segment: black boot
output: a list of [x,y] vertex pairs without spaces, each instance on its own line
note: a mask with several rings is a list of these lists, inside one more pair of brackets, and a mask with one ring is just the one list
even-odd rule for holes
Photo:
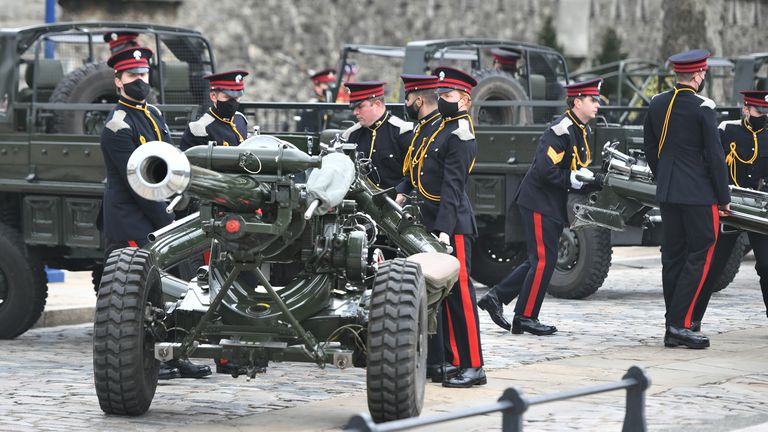
[[205,365],[197,365],[186,359],[179,359],[177,360],[171,360],[167,362],[168,366],[178,368],[182,378],[201,378],[212,374],[209,366]]
[[442,383],[442,387],[457,388],[468,388],[474,385],[483,385],[487,384],[487,379],[483,367],[477,368],[465,368],[460,370],[457,376]]
[[159,380],[167,380],[171,379],[180,378],[181,374],[178,368],[169,366],[166,362],[161,362],[158,377]]
[[481,309],[487,311],[493,322],[502,328],[508,331],[511,329],[511,325],[503,314],[503,303],[498,298],[494,290],[492,289],[477,301],[477,306]]
[[694,349],[703,349],[710,346],[709,338],[703,335],[695,333],[690,329],[682,328],[680,327],[668,326],[665,334],[664,341],[665,347],[674,347],[682,345]]
[[223,374],[227,374],[232,376],[236,378],[241,375],[247,375],[247,368],[235,362],[229,361],[225,359],[215,359],[216,369],[216,373]]
[[539,320],[518,315],[514,316],[512,326],[512,334],[523,334],[525,331],[538,336],[546,335],[550,335],[557,332],[557,328],[554,326],[542,324]]
[[444,372],[445,369],[445,378],[450,379],[456,376],[459,372],[459,368],[449,363],[445,363],[441,366],[441,364],[427,365],[427,378],[430,379],[434,383],[438,383],[443,382]]
[[701,321],[692,321],[691,324],[690,330],[693,332],[700,332],[701,330]]

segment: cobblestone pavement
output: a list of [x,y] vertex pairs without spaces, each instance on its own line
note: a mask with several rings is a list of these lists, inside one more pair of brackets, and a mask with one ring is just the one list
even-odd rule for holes
[[[450,390],[430,384],[427,393],[426,410],[431,413],[446,410],[446,406],[482,403],[497,399],[504,387],[514,385],[533,395],[618,379],[631,364],[645,365],[655,384],[647,396],[648,429],[730,430],[768,421],[764,408],[768,405],[768,367],[764,367],[768,344],[768,325],[752,261],[746,260],[732,285],[713,297],[703,331],[713,337],[713,348],[701,351],[662,348],[663,306],[660,284],[660,266],[656,250],[648,247],[646,256],[616,257],[605,285],[594,295],[582,301],[546,298],[541,315],[542,322],[556,324],[561,331],[552,337],[516,336],[499,329],[481,310],[481,329],[485,360],[489,375],[489,387],[469,390]],[[150,412],[139,418],[108,417],[101,412],[93,387],[90,325],[35,329],[13,341],[0,341],[0,431],[56,430],[152,430],[179,429],[202,424],[204,429],[216,430],[229,426],[234,430],[275,430],[258,422],[282,412],[294,415],[314,406],[323,407],[331,418],[335,407],[350,399],[358,406],[364,406],[365,372],[359,369],[320,369],[307,364],[277,363],[251,381],[216,374],[201,380],[176,380],[160,382]],[[546,410],[532,409],[526,416],[525,430],[619,430],[623,416],[624,396],[616,393],[556,404]],[[499,429],[499,418],[487,416],[461,431]],[[304,430],[337,428],[348,420],[346,411],[328,424],[304,424]]]

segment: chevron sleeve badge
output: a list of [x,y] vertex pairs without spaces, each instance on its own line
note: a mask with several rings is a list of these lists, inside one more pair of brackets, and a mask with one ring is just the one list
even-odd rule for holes
[[552,163],[556,165],[560,163],[563,159],[565,151],[557,152],[554,148],[550,146],[547,151],[547,156],[551,159]]

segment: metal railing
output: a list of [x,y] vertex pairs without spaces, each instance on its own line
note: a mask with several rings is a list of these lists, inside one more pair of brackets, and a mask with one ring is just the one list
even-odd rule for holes
[[612,391],[626,389],[626,406],[622,432],[645,432],[647,429],[645,417],[645,391],[650,385],[650,379],[646,374],[643,369],[637,366],[631,366],[620,381],[534,397],[524,397],[522,392],[513,387],[506,389],[497,402],[456,410],[452,412],[425,417],[405,419],[376,424],[367,412],[354,416],[345,427],[344,431],[369,432],[383,432],[398,431],[442,423],[469,417],[497,412],[502,412],[502,432],[515,432],[522,431],[523,425],[523,415],[530,406]]

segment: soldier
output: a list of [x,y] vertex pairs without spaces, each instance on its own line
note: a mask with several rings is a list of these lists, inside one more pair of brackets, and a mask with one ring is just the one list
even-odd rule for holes
[[212,105],[199,119],[189,124],[182,137],[180,148],[184,150],[197,145],[205,145],[210,141],[216,141],[216,145],[225,146],[237,146],[247,138],[247,118],[238,110],[240,98],[244,95],[244,78],[249,73],[240,69],[203,76],[203,78],[209,81],[210,89],[209,95]]
[[[131,189],[126,174],[128,160],[133,151],[139,146],[152,141],[172,142],[168,128],[159,110],[145,101],[150,89],[148,81],[149,61],[153,53],[149,48],[136,47],[121,51],[111,56],[107,63],[115,72],[115,85],[119,93],[118,103],[108,116],[100,140],[107,176],[102,205],[102,216],[100,225],[103,230],[106,258],[115,249],[127,247],[141,247],[146,244],[148,234],[171,223],[174,218],[165,211],[165,205],[142,198]],[[160,379],[179,377],[202,377],[211,374],[209,366],[197,366],[185,359],[162,364]]]
[[418,169],[417,164],[418,158],[414,157],[422,150],[427,142],[433,139],[441,123],[442,119],[437,107],[437,96],[436,89],[439,84],[438,77],[431,75],[401,75],[404,84],[405,100],[405,112],[408,119],[416,120],[411,141],[407,150],[403,165],[403,171],[404,178],[396,188],[398,193],[396,200],[398,204],[403,205],[414,188],[418,188]]
[[[768,91],[742,91],[744,102],[742,120],[723,121],[719,126],[720,139],[726,155],[725,159],[729,169],[730,183],[738,187],[754,189],[760,189],[768,176]],[[728,230],[720,233],[717,240],[710,270],[693,313],[691,327],[691,331],[700,331],[702,319],[713,291],[713,286],[732,253],[741,231]],[[747,233],[756,261],[755,268],[759,278],[767,316],[768,316],[768,236],[753,232]]]
[[[527,332],[538,336],[554,334],[557,330],[556,326],[542,324],[538,319],[539,312],[557,261],[559,239],[564,226],[568,222],[567,207],[569,189],[578,190],[583,187],[582,179],[588,179],[594,176],[587,167],[591,162],[589,139],[591,132],[588,122],[595,118],[600,104],[600,87],[602,80],[598,78],[565,86],[567,110],[547,128],[539,141],[532,164],[520,185],[515,197],[525,229],[528,258],[478,301],[478,306],[487,311],[497,325],[516,334]],[[503,316],[503,306],[519,295],[512,324]]]
[[494,69],[514,75],[517,75],[518,71],[517,65],[520,58],[520,53],[518,52],[503,48],[494,48],[490,51],[493,57],[493,65]]
[[367,176],[378,188],[385,189],[398,186],[403,178],[402,170],[404,158],[411,140],[413,123],[402,120],[387,110],[384,100],[384,82],[373,81],[367,82],[344,83],[349,92],[350,107],[358,122],[343,132],[342,139],[348,142],[357,143],[357,151],[372,161],[373,171]]
[[448,343],[436,338],[430,349],[432,356],[441,355],[459,368],[456,376],[441,381],[444,387],[463,388],[486,384],[487,380],[483,367],[483,360],[474,288],[470,279],[471,243],[477,232],[474,216],[466,191],[466,185],[477,151],[472,124],[468,112],[471,105],[471,89],[478,83],[473,77],[459,70],[446,67],[438,67],[433,71],[438,80],[438,110],[442,118],[437,130],[426,139],[422,139],[411,155],[411,167],[415,180],[412,184],[416,191],[424,224],[427,230],[438,236],[440,241],[453,247],[453,254],[460,261],[460,274],[459,279],[442,306],[442,318],[439,324],[447,335]]
[[331,85],[336,82],[336,78],[335,69],[331,68],[326,68],[310,75],[310,78],[313,84],[313,90],[316,98],[310,101],[313,102],[330,102],[330,95]]
[[660,207],[663,224],[662,257],[662,274],[666,313],[666,328],[664,343],[666,347],[683,346],[698,349],[707,348],[711,343],[707,337],[691,330],[693,312],[711,264],[719,229],[719,210],[726,214],[729,210],[730,195],[725,162],[717,130],[715,106],[713,101],[697,94],[703,89],[709,54],[706,50],[693,50],[670,56],[677,82],[674,89],[654,96],[650,103],[644,126],[644,144],[647,161],[656,179],[656,197]]
[[139,34],[134,32],[118,31],[105,33],[103,39],[108,44],[112,55],[125,49],[139,46],[137,39]]

